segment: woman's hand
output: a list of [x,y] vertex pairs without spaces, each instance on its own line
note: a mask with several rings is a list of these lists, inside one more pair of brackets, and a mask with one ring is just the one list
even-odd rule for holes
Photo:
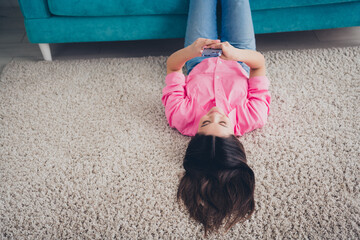
[[193,42],[194,43],[190,45],[185,48],[179,50],[174,53],[168,58],[167,63],[167,72],[168,74],[174,72],[182,72],[182,68],[187,61],[195,57],[200,57],[202,53],[204,48],[207,47],[212,44],[219,43],[220,43],[220,40],[215,40],[200,38],[197,39],[197,40]]
[[225,60],[229,60],[238,61],[238,58],[237,53],[239,49],[237,49],[234,47],[228,42],[220,42],[222,43],[218,43],[212,44],[208,47],[214,49],[221,49],[222,51],[222,55],[219,57]]
[[215,40],[202,38],[198,38],[197,40],[192,43],[192,44],[188,46],[189,50],[193,57],[200,57],[202,54],[204,48],[209,48],[209,46],[215,44],[220,43],[220,40]]

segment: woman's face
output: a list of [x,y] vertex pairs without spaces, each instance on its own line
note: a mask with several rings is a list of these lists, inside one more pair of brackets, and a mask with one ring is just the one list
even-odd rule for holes
[[229,118],[227,117],[222,109],[217,107],[213,107],[209,112],[200,119],[198,130],[198,133],[206,135],[212,135],[220,137],[226,137],[230,135],[234,134],[234,128]]

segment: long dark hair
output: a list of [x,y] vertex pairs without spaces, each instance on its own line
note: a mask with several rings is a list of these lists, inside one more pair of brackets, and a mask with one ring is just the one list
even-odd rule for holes
[[201,223],[204,227],[206,236],[208,231],[218,231],[224,219],[226,231],[238,222],[247,220],[254,211],[255,205],[254,197],[255,181],[254,171],[247,165],[246,155],[243,146],[239,140],[233,135],[226,138],[209,135],[202,135],[198,134],[191,139],[186,152],[183,164],[186,171],[180,182],[177,193],[177,199],[179,203],[183,201],[190,215],[190,217]]

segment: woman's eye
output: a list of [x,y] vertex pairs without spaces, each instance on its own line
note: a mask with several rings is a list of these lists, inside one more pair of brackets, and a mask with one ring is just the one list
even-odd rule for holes
[[224,121],[219,122],[220,125],[227,126],[227,123]]
[[207,120],[202,123],[202,127],[206,125],[208,125],[206,124],[211,122],[208,120]]

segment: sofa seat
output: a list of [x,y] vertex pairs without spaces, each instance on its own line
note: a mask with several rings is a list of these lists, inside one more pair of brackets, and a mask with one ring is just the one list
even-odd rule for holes
[[296,0],[276,1],[252,0],[250,0],[250,3],[252,11],[267,10],[273,9],[290,8],[305,7],[321,5],[335,4],[349,2],[355,2],[359,0],[315,0],[317,1],[311,0]]
[[[51,59],[49,43],[85,42],[108,41],[120,41],[154,39],[185,38],[189,0],[66,0],[19,0],[21,10],[24,16],[26,30],[29,41],[33,43],[39,43],[45,59]],[[334,28],[360,26],[360,0],[288,0],[284,1],[280,0],[265,1],[261,0],[250,0],[250,4],[255,33],[270,33]]]
[[139,1],[123,0],[76,0],[78,1],[70,0],[48,0],[49,11],[54,15],[59,16],[95,17],[104,16],[129,16],[152,15],[164,15],[183,14],[187,14],[188,10],[189,0],[143,0]]
[[[140,1],[118,0],[76,0],[78,1],[70,0],[47,0],[50,13],[55,16],[93,17],[106,16],[129,16],[152,15],[160,15],[187,14],[188,12],[189,0],[146,0]],[[272,9],[290,8],[312,6],[330,4],[349,2],[354,2],[359,0],[319,0],[315,1],[311,0],[298,0],[276,1],[250,0],[250,3],[252,11],[256,11]]]

